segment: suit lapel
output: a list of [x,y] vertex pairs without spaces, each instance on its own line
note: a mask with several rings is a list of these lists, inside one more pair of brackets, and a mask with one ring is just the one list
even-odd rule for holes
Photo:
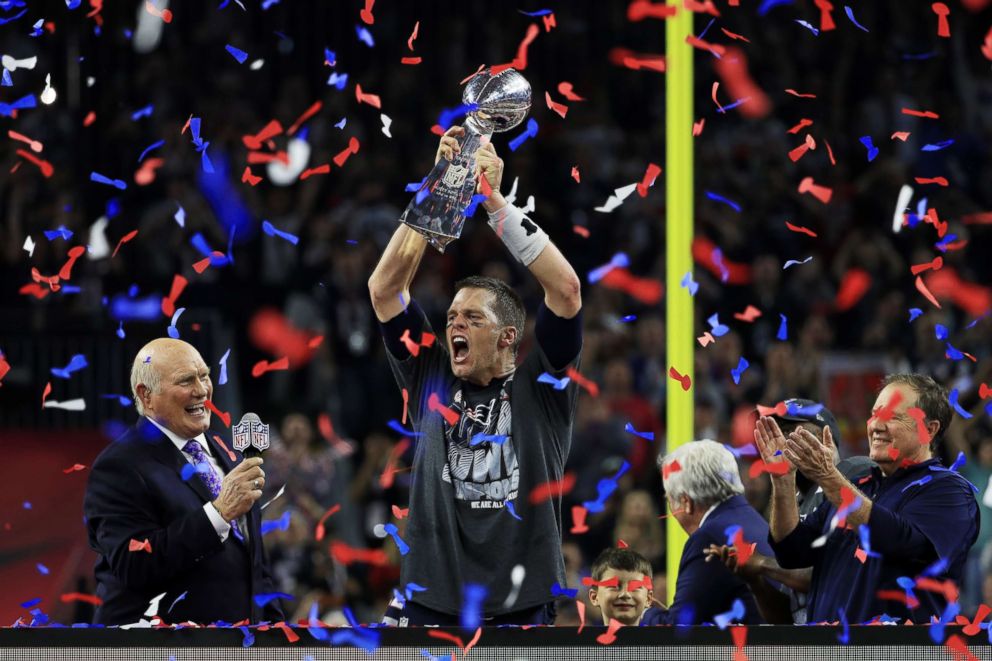
[[[178,479],[182,481],[182,472],[185,466],[190,465],[185,457],[165,434],[146,419],[138,424],[140,437],[146,443],[157,460],[175,471]],[[205,503],[213,500],[211,493],[205,482],[194,472],[185,482],[201,499]]]

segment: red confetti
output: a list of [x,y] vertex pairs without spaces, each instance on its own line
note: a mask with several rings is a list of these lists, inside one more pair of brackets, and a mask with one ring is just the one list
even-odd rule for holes
[[824,143],[827,150],[828,156],[832,166],[836,166],[836,161],[831,147],[828,141],[824,138]]
[[402,390],[403,408],[401,422],[401,424],[406,424],[408,414],[409,394],[408,390],[404,387]]
[[267,141],[283,132],[283,128],[278,120],[272,119],[257,135],[246,135],[242,137],[242,141],[247,148],[251,150],[257,150],[262,148],[262,143]]
[[70,473],[84,470],[87,466],[78,463],[62,471],[65,475]]
[[697,137],[702,134],[704,128],[705,122],[705,117],[696,122],[693,123],[692,133],[693,137]]
[[[603,581],[596,581],[590,576],[582,577],[581,584],[588,587],[611,587],[615,588],[619,586],[619,578],[615,576],[610,579]],[[632,588],[628,588],[629,592],[633,590]]]
[[681,374],[674,366],[670,366],[669,373],[669,377],[680,383],[683,391],[687,391],[691,388],[692,382],[691,378],[687,375]]
[[932,260],[933,261],[910,266],[912,275],[917,275],[928,270],[939,270],[943,265],[943,260],[941,256],[938,256]]
[[749,473],[749,477],[753,479],[758,477],[761,473],[766,472],[772,475],[784,475],[788,473],[790,469],[787,461],[782,461],[767,463],[763,459],[758,459],[750,465]]
[[973,636],[978,634],[980,630],[980,625],[990,613],[992,610],[987,604],[981,604],[978,609],[973,620],[970,621],[963,629],[963,633],[969,636]]
[[915,283],[916,289],[930,302],[939,309],[942,307],[934,296],[928,289],[921,276],[916,276]]
[[95,595],[91,595],[77,592],[71,593],[64,593],[60,595],[60,601],[63,603],[69,603],[75,601],[80,601],[91,604],[95,606],[100,606],[104,602],[101,598]]
[[285,165],[289,165],[289,159],[288,152],[282,150],[275,153],[248,152],[247,160],[249,164],[266,164],[274,162],[279,162]]
[[[705,268],[716,277],[722,279],[723,271],[714,259],[714,252],[717,247],[707,236],[698,235],[693,238],[692,245],[692,255],[695,262]],[[743,285],[751,282],[751,265],[731,261],[724,255],[722,263],[727,272],[727,284],[734,285]]]
[[330,163],[325,163],[325,164],[304,170],[301,174],[299,178],[301,181],[305,180],[314,175],[323,174],[330,174]]
[[945,187],[949,186],[948,180],[944,177],[937,176],[939,177],[926,178],[920,177],[915,178],[916,183],[923,185],[928,184],[936,184]]
[[464,650],[464,654],[467,654],[476,644],[480,640],[482,632],[481,627],[478,627],[473,637],[465,646]]
[[51,291],[59,291],[62,286],[58,284],[60,279],[59,275],[49,276],[45,276],[40,273],[37,268],[32,267],[31,272],[33,280],[38,283],[44,283],[48,285]]
[[572,534],[581,534],[589,531],[589,529],[586,523],[586,519],[589,511],[584,506],[578,505],[574,505],[571,510],[572,514],[573,525],[569,532]]
[[703,336],[698,337],[697,340],[702,347],[706,347],[711,343],[715,342],[715,339],[709,331],[704,332]]
[[577,225],[573,225],[573,232],[585,238],[589,238],[590,234],[589,230],[587,228]]
[[992,26],[986,34],[981,50],[982,53],[987,59],[992,60]]
[[871,287],[872,281],[870,274],[865,270],[858,268],[851,268],[843,276],[836,295],[834,304],[836,309],[840,311],[845,311],[850,309],[860,301]]
[[431,630],[427,632],[430,637],[450,642],[455,645],[464,652],[465,650],[465,645],[461,638],[453,634],[441,631]]
[[360,84],[356,84],[355,92],[358,103],[366,103],[378,109],[381,109],[381,101],[379,96],[374,94],[367,94],[362,91]]
[[833,192],[830,188],[815,184],[812,177],[805,177],[800,183],[798,190],[800,194],[808,192],[820,201],[825,204],[829,203]]
[[300,640],[299,635],[294,632],[285,622],[277,622],[272,626],[281,630],[282,630],[286,638],[288,643],[294,643]]
[[46,289],[35,283],[30,283],[21,287],[18,291],[19,294],[35,296],[34,297],[39,300],[43,299],[50,293],[50,289]]
[[[84,246],[74,246],[68,250],[68,258],[66,262],[59,271],[59,277],[63,280],[67,280],[71,279],[71,272],[77,260],[84,254],[86,250]],[[129,240],[126,236],[122,241]]]
[[83,126],[88,127],[94,123],[96,119],[96,115],[94,111],[90,111],[85,117],[83,121]]
[[51,382],[47,382],[45,387],[43,391],[42,400],[42,409],[44,409],[44,405],[47,398],[52,392],[52,387]]
[[338,153],[334,158],[334,162],[339,168],[343,167],[350,155],[358,153],[360,146],[358,139],[354,137],[351,137],[347,148]]
[[646,197],[649,187],[653,186],[657,177],[661,174],[662,168],[654,163],[649,163],[641,182],[637,186],[636,190],[641,197]]
[[428,407],[430,411],[435,411],[441,414],[450,426],[456,425],[460,419],[460,415],[441,403],[437,394],[438,393],[431,393],[428,402]]
[[276,360],[271,362],[264,360],[259,361],[252,367],[252,376],[257,378],[268,372],[274,371],[289,370],[289,359],[287,355]]
[[220,420],[224,423],[225,427],[230,427],[230,423],[231,417],[229,413],[225,413],[220,411],[214,404],[211,400],[207,399],[204,403],[205,407],[220,418]]
[[784,401],[777,403],[774,407],[767,407],[760,404],[756,407],[760,416],[765,417],[773,416],[782,417],[786,415],[787,411],[787,406]]
[[827,0],[814,0],[815,5],[819,8],[821,13],[820,30],[825,32],[834,30],[836,28],[832,15],[833,5]]
[[911,597],[905,592],[901,590],[880,590],[876,592],[876,597],[881,600],[888,600],[901,602],[911,609],[913,609],[919,606],[919,601],[915,597]]
[[585,604],[580,600],[576,600],[576,606],[580,620],[580,624],[577,630],[576,634],[581,634],[582,630],[585,625]]
[[171,317],[175,312],[176,307],[175,305],[176,301],[181,294],[189,281],[183,276],[176,274],[174,276],[169,295],[163,298],[161,304],[161,309],[164,316]]
[[608,288],[620,290],[647,305],[655,305],[663,298],[664,289],[663,285],[659,280],[637,277],[624,268],[614,268],[602,278],[601,283]]
[[730,31],[725,28],[721,28],[721,31],[731,39],[744,41],[746,43],[751,43],[749,39],[739,34],[734,33]]
[[930,435],[925,422],[926,415],[924,411],[917,407],[912,407],[907,410],[907,414],[915,420],[917,430],[918,440],[921,445],[928,445],[930,442]]
[[797,162],[811,149],[815,148],[815,142],[809,134],[807,134],[805,142],[797,147],[791,150],[788,155],[792,162]]
[[154,182],[157,170],[165,164],[164,159],[152,157],[144,161],[140,168],[135,172],[134,179],[137,184],[141,186],[147,186]]
[[730,632],[735,649],[733,661],[748,661],[748,658],[744,651],[748,632],[747,626],[741,625],[730,627]]
[[115,257],[119,250],[121,246],[134,238],[138,234],[138,230],[136,229],[124,235],[119,241],[113,252],[111,258]]
[[744,565],[752,556],[756,547],[756,543],[748,543],[744,537],[743,529],[739,528],[736,532],[733,539],[733,545],[736,551],[738,565]]
[[145,7],[148,13],[159,18],[166,23],[171,23],[173,15],[170,9],[160,10],[152,3],[146,0]]
[[565,118],[568,111],[568,107],[562,104],[556,102],[552,100],[550,93],[546,91],[545,94],[546,101],[548,108],[555,112],[563,118]]
[[721,59],[726,53],[726,47],[718,44],[713,44],[693,35],[688,35],[685,40],[687,44],[699,49],[708,51],[716,57]]
[[662,466],[662,472],[663,480],[667,480],[670,475],[681,470],[682,468],[680,464],[676,458],[670,462]]
[[333,541],[330,545],[329,551],[335,561],[346,566],[351,564],[358,563],[369,564],[375,566],[388,566],[390,563],[385,551],[381,549],[365,549],[353,548],[342,542]]
[[365,4],[364,8],[360,12],[360,17],[362,21],[369,25],[374,25],[374,17],[372,13],[372,10],[375,0],[365,0]]
[[386,465],[379,479],[379,484],[384,490],[392,487],[397,469],[397,463],[410,444],[409,439],[404,438],[391,449]]
[[938,28],[937,33],[939,37],[946,38],[950,38],[950,30],[948,20],[947,18],[950,12],[948,6],[942,2],[936,2],[931,5],[932,10],[938,17]]
[[609,624],[608,630],[604,633],[599,635],[596,639],[599,644],[604,645],[612,644],[616,639],[616,631],[620,629],[622,625],[620,622],[615,619],[611,618]]
[[902,114],[924,118],[939,119],[939,115],[937,113],[930,111],[922,111],[905,108],[901,109]]
[[573,166],[571,170],[571,176],[577,183],[581,183],[581,177],[580,172],[577,166]]
[[248,183],[252,186],[256,186],[263,178],[259,176],[255,176],[252,172],[250,167],[246,166],[242,176],[241,183]]
[[577,102],[585,101],[586,99],[573,92],[573,84],[567,81],[563,81],[558,84],[558,92],[564,96],[567,100]]
[[972,654],[966,642],[961,637],[956,634],[952,634],[944,644],[952,653],[956,661],[960,660],[967,661],[979,661],[978,657]]
[[574,367],[569,366],[566,371],[567,376],[577,383],[581,387],[587,391],[592,397],[598,397],[599,393],[599,386],[593,381],[587,378],[574,368]]
[[621,66],[634,70],[638,70],[645,69],[663,73],[666,69],[666,61],[664,55],[652,54],[638,54],[624,48],[613,48],[609,54],[609,59],[614,65]]
[[[202,274],[211,264],[211,258],[207,257],[193,264],[192,268],[199,274]],[[210,254],[214,257],[222,258],[225,257],[224,253],[215,250]]]
[[542,17],[546,32],[550,32],[552,28],[556,27],[556,22],[555,15],[552,13]]
[[747,323],[753,323],[754,320],[762,316],[762,312],[757,308],[749,304],[742,313],[734,313],[734,318]]
[[2,380],[5,375],[10,371],[10,364],[6,360],[0,352],[0,386],[2,386]]
[[907,131],[901,132],[894,132],[890,138],[891,139],[898,139],[905,142],[911,134],[911,133]]
[[419,65],[422,61],[422,57],[418,56],[406,56],[401,58],[400,62],[404,65]]
[[150,554],[152,553],[152,548],[149,539],[144,539],[144,541],[139,541],[133,538],[129,540],[129,552],[133,552],[144,551]]
[[786,222],[786,227],[791,231],[799,233],[803,233],[815,238],[818,236],[815,232],[805,227],[799,226],[794,225],[787,221]]
[[531,505],[537,505],[553,498],[559,498],[563,495],[571,492],[574,487],[576,479],[575,473],[570,472],[565,473],[560,481],[553,480],[535,486],[531,491],[528,498]]
[[404,509],[400,508],[396,505],[392,505],[392,510],[393,516],[399,520],[401,520],[407,517],[409,513],[409,508]]
[[44,177],[49,178],[54,174],[54,167],[47,161],[35,156],[29,152],[22,149],[16,150],[16,154],[36,165],[40,170]]
[[338,512],[341,508],[341,504],[336,504],[327,509],[318,522],[315,528],[315,540],[319,542],[325,537],[325,528],[324,524],[329,517]]
[[799,123],[792,127],[787,132],[791,134],[797,134],[801,130],[806,127],[813,125],[813,121],[807,118],[802,118]]
[[290,127],[286,133],[290,136],[294,135],[295,133],[303,123],[320,111],[322,107],[322,101],[318,100],[311,105]]
[[926,576],[916,579],[916,588],[931,592],[936,592],[942,594],[948,603],[954,603],[958,601],[959,595],[959,591],[953,580],[949,579],[942,581]]
[[706,0],[703,2],[699,2],[695,0],[684,0],[684,6],[688,11],[696,13],[707,13],[720,18],[720,14],[712,2],[712,0]]
[[809,93],[802,93],[790,88],[783,90],[789,94],[798,98],[807,98],[814,99],[818,97],[815,94]]
[[499,72],[511,67],[519,71],[525,70],[527,66],[527,57],[528,47],[538,35],[540,31],[536,24],[529,25],[525,36],[519,45],[516,56],[512,62],[508,64],[493,66],[491,70],[491,75],[495,76]]
[[407,42],[408,49],[413,52],[414,48],[413,43],[415,41],[418,35],[419,31],[419,21],[417,21]]
[[648,18],[659,19],[665,19],[676,15],[678,10],[677,6],[667,4],[663,2],[657,3],[653,3],[648,0],[633,0],[628,7],[627,12],[627,20],[634,22],[639,22]]

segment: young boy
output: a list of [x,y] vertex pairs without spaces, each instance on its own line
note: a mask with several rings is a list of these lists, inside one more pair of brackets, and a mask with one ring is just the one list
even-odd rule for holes
[[609,625],[611,618],[626,626],[639,626],[645,610],[651,604],[653,597],[653,589],[651,581],[652,568],[647,559],[629,548],[608,548],[599,555],[592,566],[592,577],[583,579],[583,584],[590,585],[589,597],[592,604],[600,608],[604,625]]

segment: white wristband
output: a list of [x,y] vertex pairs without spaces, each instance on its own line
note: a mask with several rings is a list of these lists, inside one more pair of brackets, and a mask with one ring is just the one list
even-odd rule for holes
[[550,241],[549,236],[517,207],[512,204],[508,204],[502,208],[489,214],[489,226],[496,232],[515,259],[525,266],[529,266],[541,253]]

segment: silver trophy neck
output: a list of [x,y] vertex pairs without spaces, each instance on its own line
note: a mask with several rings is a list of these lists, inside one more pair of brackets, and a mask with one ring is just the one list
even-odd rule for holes
[[518,72],[512,68],[504,69],[495,75],[491,75],[491,68],[487,68],[471,78],[464,89],[462,100],[464,104],[473,104],[478,107],[467,115],[466,125],[473,131],[483,134],[508,131],[519,125],[527,117],[531,104],[531,88],[527,80]]

